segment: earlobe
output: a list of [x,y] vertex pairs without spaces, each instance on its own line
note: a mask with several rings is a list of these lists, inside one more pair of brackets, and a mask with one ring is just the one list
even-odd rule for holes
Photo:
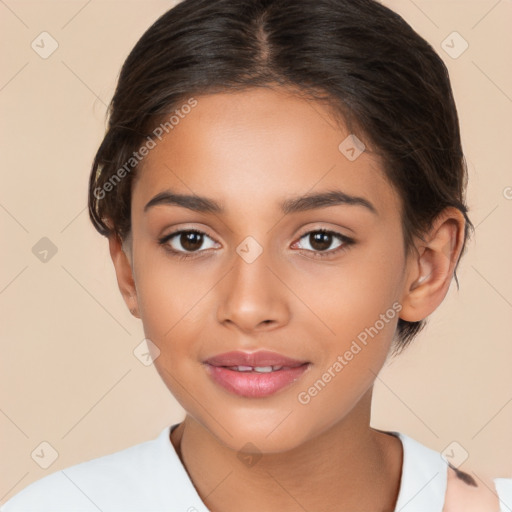
[[127,306],[133,316],[140,318],[137,295],[131,262],[128,254],[129,250],[127,247],[123,247],[123,243],[116,234],[109,237],[109,248],[111,257],[113,262],[120,291]]
[[462,249],[464,241],[465,218],[458,209],[449,207],[438,217],[424,240],[416,242],[416,250],[409,257],[407,264],[408,268],[402,301],[401,319],[412,322],[421,321],[431,314],[441,303],[447,294],[454,274],[454,270]]

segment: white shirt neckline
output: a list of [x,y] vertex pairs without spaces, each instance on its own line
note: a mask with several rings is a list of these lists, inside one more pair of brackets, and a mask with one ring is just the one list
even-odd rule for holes
[[[0,508],[4,512],[98,512],[161,512],[168,509],[174,512],[209,512],[193,484],[170,439],[171,430],[177,427],[178,423],[164,428],[157,437],[125,449],[62,469],[34,482],[13,497]],[[400,438],[403,449],[402,467],[398,497],[394,512],[443,512],[447,485],[448,465],[438,452],[425,446],[399,431],[380,431]],[[512,503],[512,479],[495,479],[498,493],[502,502],[502,511],[508,510],[507,503]]]
[[[423,445],[401,432],[381,430],[381,432],[398,437],[402,444],[403,451],[402,466],[399,493],[394,512],[442,512],[445,501],[448,465],[438,452]],[[180,424],[175,424],[165,428],[157,439],[167,446],[180,469],[180,482],[185,486],[190,486],[190,492],[200,504],[201,508],[196,507],[199,512],[209,512],[196,490],[170,440],[170,432]]]

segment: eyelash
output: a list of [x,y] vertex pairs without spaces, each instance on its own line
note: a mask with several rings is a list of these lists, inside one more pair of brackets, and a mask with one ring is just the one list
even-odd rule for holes
[[[316,233],[330,234],[339,239],[343,244],[333,250],[327,251],[319,251],[305,250],[306,252],[313,253],[313,258],[325,258],[346,250],[356,242],[352,239],[335,231],[324,229],[316,229],[307,232],[300,236],[299,239],[300,240],[309,235]],[[180,260],[184,260],[197,257],[197,254],[205,251],[196,251],[188,253],[170,248],[168,242],[175,237],[184,233],[193,233],[206,236],[216,241],[206,233],[202,231],[194,229],[182,229],[169,234],[159,239],[158,242],[162,247],[174,257],[178,258]]]

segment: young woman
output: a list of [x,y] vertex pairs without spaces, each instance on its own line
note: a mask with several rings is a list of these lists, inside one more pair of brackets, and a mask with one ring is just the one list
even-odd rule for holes
[[142,320],[148,345],[160,376],[187,413],[184,422],[165,428],[157,439],[59,471],[30,485],[5,505],[3,511],[159,511],[216,512],[297,511],[404,512],[503,511],[512,509],[512,479],[478,481],[447,463],[438,453],[399,432],[382,431],[369,427],[373,383],[387,359],[408,345],[446,296],[471,229],[465,199],[466,174],[456,109],[446,68],[436,53],[402,18],[374,0],[185,0],[162,16],[141,38],[124,64],[111,107],[108,130],[97,153],[90,178],[90,215],[96,229],[108,239],[120,290],[132,314]]

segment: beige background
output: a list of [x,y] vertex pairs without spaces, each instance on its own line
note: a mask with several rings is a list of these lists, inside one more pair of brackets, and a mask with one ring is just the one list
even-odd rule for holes
[[[162,383],[153,366],[144,366],[132,353],[143,338],[142,326],[128,312],[119,294],[105,239],[96,234],[88,220],[86,202],[89,167],[104,130],[105,106],[111,97],[120,66],[139,36],[174,2],[152,1],[0,1],[0,25],[2,60],[0,83],[1,155],[0,221],[2,229],[2,262],[0,270],[1,350],[0,385],[0,503],[49,472],[156,437],[164,426],[181,420],[182,410]],[[412,347],[383,370],[377,379],[372,424],[377,428],[402,431],[440,452],[456,440],[455,455],[470,454],[462,469],[484,475],[512,477],[512,282],[510,268],[512,248],[512,145],[511,0],[405,1],[386,0],[386,4],[397,11],[438,50],[449,68],[460,115],[464,148],[470,171],[469,207],[477,231],[459,268],[460,292],[453,281],[449,294]],[[470,44],[464,53],[454,60],[440,45],[455,30]],[[45,440],[55,449],[59,456],[47,470],[42,469],[31,456]],[[33,40],[41,46],[40,32],[48,31],[60,46],[45,60],[30,47]],[[45,236],[58,248],[44,264],[31,250]],[[446,43],[458,50],[462,41],[450,37]]]

